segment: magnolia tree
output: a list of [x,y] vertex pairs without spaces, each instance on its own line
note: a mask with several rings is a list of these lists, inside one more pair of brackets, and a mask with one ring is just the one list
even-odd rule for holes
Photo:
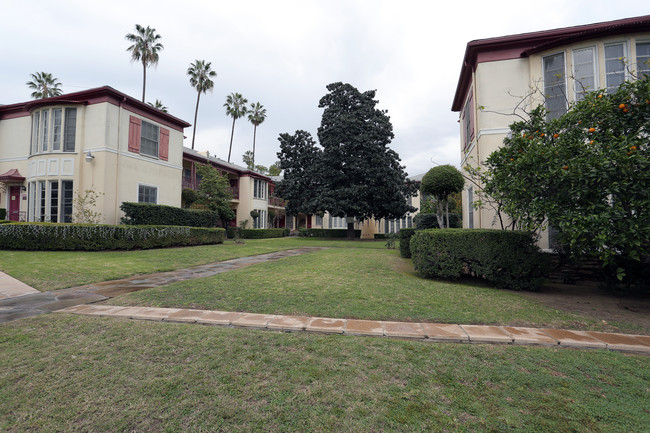
[[539,229],[548,224],[559,230],[559,241],[574,256],[591,256],[599,258],[618,280],[626,284],[648,284],[647,274],[650,264],[650,75],[634,82],[626,82],[614,93],[599,91],[588,94],[559,119],[546,120],[546,111],[541,107],[534,109],[527,119],[510,125],[511,135],[503,141],[505,145],[486,159],[486,169],[482,174],[483,192],[491,197],[501,209],[515,220],[522,229]]

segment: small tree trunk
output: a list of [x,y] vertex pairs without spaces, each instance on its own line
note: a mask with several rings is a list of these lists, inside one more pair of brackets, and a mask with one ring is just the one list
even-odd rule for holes
[[445,202],[446,210],[445,208],[446,216],[446,228],[450,228],[449,219],[448,204],[448,200],[446,200]]
[[347,231],[347,240],[354,240],[355,238],[354,226],[354,222],[348,222]]
[[444,219],[442,201],[439,199],[437,199],[436,207],[437,209],[436,215],[439,229],[440,228],[444,228]]

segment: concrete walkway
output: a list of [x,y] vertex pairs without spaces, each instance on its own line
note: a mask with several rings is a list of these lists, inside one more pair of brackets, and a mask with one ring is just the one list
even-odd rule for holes
[[299,316],[269,315],[252,313],[170,308],[130,307],[94,305],[80,305],[63,309],[57,312],[107,317],[165,322],[176,322],[293,332],[304,332],[404,339],[410,339],[427,342],[477,343],[527,345],[589,349],[605,349],[617,351],[650,355],[650,336],[535,328],[500,326],[418,323],[327,318]]
[[0,300],[36,293],[40,293],[39,291],[16,279],[0,271]]

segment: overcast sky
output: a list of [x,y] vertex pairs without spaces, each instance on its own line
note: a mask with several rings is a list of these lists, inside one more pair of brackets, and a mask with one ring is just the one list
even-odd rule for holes
[[[268,166],[277,160],[278,134],[304,129],[316,136],[322,113],[317,101],[327,92],[326,85],[338,81],[350,83],[362,91],[376,89],[379,108],[388,110],[396,135],[391,147],[398,152],[410,176],[425,172],[436,163],[460,165],[458,114],[450,111],[466,44],[472,40],[638,16],[650,13],[647,0],[613,0],[477,1],[389,1],[333,0],[211,1],[67,0],[50,1],[0,0],[0,105],[28,101],[32,91],[25,85],[32,73],[44,70],[60,80],[64,93],[107,85],[136,98],[141,99],[142,64],[130,62],[125,34],[135,32],[135,24],[154,27],[162,37],[163,48],[158,66],[147,71],[146,101],[162,100],[171,114],[192,123],[197,95],[185,74],[190,63],[197,59],[210,61],[217,74],[213,92],[201,96],[195,148],[227,159],[232,119],[225,114],[224,102],[228,93],[239,92],[250,102],[261,102],[267,110],[267,119],[257,130],[256,162]],[[252,148],[253,126],[245,119],[236,121],[232,161],[242,165],[241,155]],[[192,127],[185,130],[185,146],[191,146]]]

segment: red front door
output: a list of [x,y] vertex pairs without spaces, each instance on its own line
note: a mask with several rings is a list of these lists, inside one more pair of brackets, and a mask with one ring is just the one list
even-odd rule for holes
[[14,221],[19,221],[20,209],[20,194],[21,190],[20,186],[10,186],[9,191],[9,220]]

